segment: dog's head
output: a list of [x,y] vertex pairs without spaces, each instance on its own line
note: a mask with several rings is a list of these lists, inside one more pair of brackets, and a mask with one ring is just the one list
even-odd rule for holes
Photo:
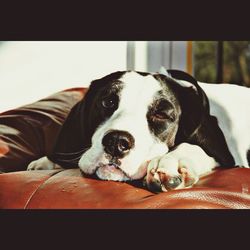
[[[73,108],[61,131],[57,144],[54,160],[62,165],[69,165],[74,163],[73,158],[77,160],[77,163],[83,172],[90,175],[95,174],[101,179],[123,181],[143,178],[146,173],[147,162],[153,158],[168,152],[179,141],[184,137],[190,135],[196,128],[200,121],[202,113],[207,104],[197,91],[202,91],[192,83],[184,85],[167,74],[155,74],[130,71],[123,72],[116,72],[92,82],[85,98]],[[188,80],[190,76],[183,72],[171,71],[174,76],[183,75]],[[183,125],[185,122],[185,130]]]

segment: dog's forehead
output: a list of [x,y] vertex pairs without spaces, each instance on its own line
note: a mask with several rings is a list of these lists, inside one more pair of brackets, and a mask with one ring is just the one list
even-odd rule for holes
[[119,79],[123,82],[128,85],[132,85],[131,84],[135,87],[143,88],[147,86],[148,87],[159,89],[160,85],[159,81],[155,79],[153,75],[149,73],[142,73],[134,71],[130,71],[128,72],[127,72]]
[[122,93],[125,99],[126,96],[130,101],[135,100],[139,101],[143,99],[146,101],[150,102],[155,95],[157,93],[163,89],[163,88],[161,84],[158,80],[156,80],[152,74],[141,74],[137,72],[131,71],[133,72],[128,72],[123,75],[120,79],[124,86],[123,87]]

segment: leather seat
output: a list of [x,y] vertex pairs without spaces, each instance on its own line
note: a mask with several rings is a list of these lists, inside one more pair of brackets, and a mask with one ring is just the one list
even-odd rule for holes
[[137,183],[123,183],[111,181],[104,181],[83,177],[78,169],[60,170],[51,170],[23,171],[7,173],[0,175],[0,208],[13,208],[30,209],[34,208],[79,209],[79,208],[90,209],[137,208],[163,209],[168,208],[190,208],[194,209],[209,208],[215,209],[216,208],[231,208],[235,209],[246,208],[250,208],[250,197],[249,193],[250,179],[250,171],[247,169],[234,168],[223,170],[219,169],[201,179],[195,186],[190,189],[175,190],[165,193],[161,193],[155,194],[145,189]]
[[81,88],[64,91],[29,105],[0,114],[0,171],[0,208],[19,208],[23,209],[44,208],[96,209],[130,208],[154,208],[159,209],[192,208],[230,208],[235,209],[250,208],[250,170],[241,168],[216,169],[211,173],[201,178],[197,184],[189,189],[176,190],[164,193],[153,193],[144,188],[141,181],[137,181],[129,183],[123,183],[111,181],[103,181],[92,178],[83,177],[78,169],[25,171],[29,162],[42,156],[51,150],[56,136],[71,107],[83,97],[86,90]]

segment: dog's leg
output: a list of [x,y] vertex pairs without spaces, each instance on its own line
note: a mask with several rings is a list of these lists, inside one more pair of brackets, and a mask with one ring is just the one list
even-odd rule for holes
[[37,160],[33,161],[28,165],[27,170],[27,171],[34,170],[46,170],[61,169],[61,167],[57,164],[56,164],[51,161],[45,156],[46,157],[43,157]]
[[249,168],[249,165],[247,157],[247,153],[249,146],[250,145],[244,145],[243,143],[237,142],[238,143],[234,143],[234,146],[230,145],[230,147],[232,154],[234,157],[235,161],[235,165],[239,166],[240,167]]
[[220,165],[214,159],[206,154],[203,149],[196,145],[185,143],[181,143],[177,148],[170,152],[162,156],[154,158],[150,161],[148,165],[146,179],[146,183],[149,189],[155,191],[167,191],[173,189],[178,189],[188,187],[190,187],[198,181],[200,176],[209,172],[214,168]]

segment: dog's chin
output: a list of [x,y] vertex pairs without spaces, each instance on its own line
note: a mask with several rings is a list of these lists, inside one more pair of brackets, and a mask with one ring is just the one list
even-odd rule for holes
[[100,179],[105,180],[122,181],[121,182],[125,181],[129,181],[141,179],[145,176],[147,172],[147,168],[148,162],[146,162],[142,164],[141,165],[134,174],[129,174],[127,173],[119,167],[115,165],[110,164],[105,164],[99,163],[99,165],[95,172],[96,176]]
[[116,166],[109,164],[103,164],[97,168],[96,173],[97,177],[103,180],[121,181],[127,181],[132,179],[126,175],[121,169]]

